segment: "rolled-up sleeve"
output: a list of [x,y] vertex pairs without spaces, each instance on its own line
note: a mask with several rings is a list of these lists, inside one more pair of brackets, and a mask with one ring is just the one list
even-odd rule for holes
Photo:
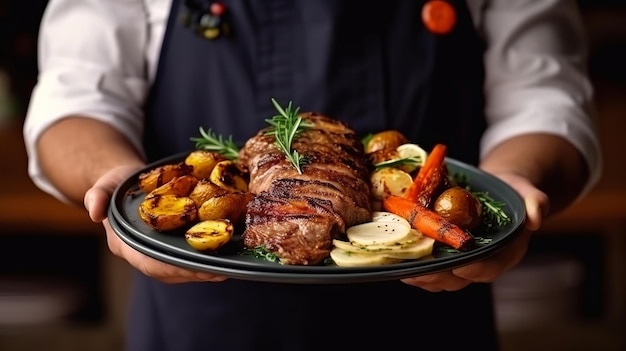
[[527,133],[546,133],[558,135],[570,141],[584,156],[588,164],[591,176],[586,191],[598,181],[601,173],[601,152],[596,133],[596,127],[592,101],[593,91],[586,72],[586,61],[587,57],[585,36],[576,2],[567,0],[489,0],[482,16],[481,28],[488,44],[485,59],[487,69],[485,89],[487,98],[486,113],[489,126],[481,142],[481,152],[483,156],[495,146],[508,138]]
[[26,148],[29,158],[29,173],[34,182],[42,189],[60,198],[60,194],[52,186],[41,171],[35,145],[42,132],[52,124],[65,117],[73,115],[85,116],[103,121],[115,127],[140,149],[143,114],[142,109],[148,90],[150,71],[149,57],[151,46],[149,39],[150,21],[144,0],[50,0],[42,19],[39,36],[39,76],[30,101],[23,130]]

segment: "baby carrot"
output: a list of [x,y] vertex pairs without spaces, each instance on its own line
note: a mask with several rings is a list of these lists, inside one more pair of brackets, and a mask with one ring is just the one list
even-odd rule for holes
[[383,199],[382,205],[385,210],[400,216],[408,220],[412,227],[424,234],[424,235],[444,244],[448,245],[455,249],[463,251],[472,248],[474,241],[472,236],[467,232],[461,228],[445,219],[435,212],[417,203],[411,201],[402,197],[391,195]]
[[415,177],[411,185],[404,194],[404,198],[419,203],[423,206],[428,207],[433,200],[436,192],[444,182],[446,175],[444,167],[444,163],[447,152],[447,147],[443,144],[436,144],[431,151]]

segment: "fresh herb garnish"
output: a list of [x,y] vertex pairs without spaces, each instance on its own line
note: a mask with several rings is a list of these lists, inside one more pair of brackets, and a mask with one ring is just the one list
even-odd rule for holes
[[473,191],[469,185],[469,179],[467,175],[463,173],[451,173],[450,180],[452,183],[465,188],[477,197],[481,204],[483,209],[483,223],[487,229],[491,229],[495,227],[501,227],[506,225],[511,222],[511,219],[502,208],[507,205],[503,202],[497,201],[486,192],[484,191]]
[[266,260],[270,262],[277,262],[279,261],[279,257],[275,254],[269,251],[265,246],[261,245],[260,245],[251,249],[247,249],[242,252],[241,254],[246,255],[251,255],[256,258]]
[[373,133],[369,133],[367,134],[361,138],[362,145],[365,147],[369,144],[370,140],[373,138],[374,134]]
[[479,199],[483,207],[484,224],[488,227],[492,227],[494,226],[501,227],[511,222],[511,218],[504,212],[502,208],[506,205],[504,202],[497,201],[494,199],[486,192],[476,191],[472,193]]
[[199,130],[201,137],[194,137],[190,138],[195,144],[196,149],[199,149],[217,152],[229,159],[233,160],[237,159],[239,153],[239,149],[233,141],[230,135],[228,139],[224,139],[221,135],[217,135],[210,129],[205,131],[201,126]]
[[383,168],[390,167],[399,168],[405,165],[412,167],[417,167],[423,164],[423,160],[419,157],[409,157],[405,158],[402,158],[389,160],[380,162],[375,164],[374,166],[377,171]]
[[[442,253],[454,254],[458,254],[463,252],[459,250],[448,246],[441,245],[437,245],[436,250]],[[474,237],[474,241],[476,246],[481,247],[479,246],[484,246],[490,244],[493,240],[492,238],[480,237]]]
[[265,121],[270,124],[271,128],[266,133],[266,135],[274,135],[277,147],[285,154],[287,159],[293,164],[300,174],[302,174],[302,170],[301,166],[307,162],[306,158],[297,151],[292,149],[292,145],[295,138],[303,131],[311,127],[311,123],[304,120],[298,115],[299,107],[294,109],[291,100],[285,109],[273,98],[271,100],[278,114]]

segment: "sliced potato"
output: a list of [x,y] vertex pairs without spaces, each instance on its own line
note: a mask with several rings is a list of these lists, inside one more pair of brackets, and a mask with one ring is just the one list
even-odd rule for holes
[[394,250],[384,253],[387,257],[400,259],[407,260],[413,260],[422,258],[431,255],[434,247],[435,240],[428,237],[422,236],[422,238],[414,242],[410,245],[400,250]]
[[226,193],[207,199],[199,208],[198,213],[200,221],[219,219],[228,219],[236,224],[242,223],[245,217],[248,202],[251,201],[254,195],[249,192],[235,192],[233,193]]
[[235,161],[229,160],[225,160],[217,163],[211,173],[209,179],[215,184],[223,188],[232,192],[246,192],[248,189],[248,184],[246,174]]
[[199,209],[203,203],[213,197],[221,195],[227,193],[228,191],[211,182],[209,179],[204,178],[199,180],[194,188],[188,196],[196,203]]
[[165,184],[158,187],[149,193],[147,196],[166,195],[174,195],[183,197],[187,197],[192,191],[195,187],[198,182],[197,178],[191,175],[182,175],[184,176],[175,177]]
[[170,181],[171,179],[185,175],[191,174],[191,167],[182,162],[175,164],[168,164],[154,168],[146,172],[139,174],[138,181],[139,186],[144,192],[148,193]]
[[371,187],[372,194],[375,199],[380,200],[387,196],[391,195],[402,196],[411,185],[413,181],[411,175],[399,169],[390,167],[386,167],[374,171],[371,175],[370,180],[372,188]]
[[185,240],[191,247],[199,251],[215,251],[229,242],[232,238],[234,231],[234,226],[228,219],[219,219],[217,220],[207,220],[198,222],[185,232]]
[[349,227],[346,231],[346,235],[349,241],[358,245],[383,245],[392,244],[402,240],[411,232],[411,227],[407,226],[403,223],[395,222],[368,222]]
[[378,252],[397,251],[401,251],[422,239],[423,235],[412,228],[408,235],[397,241],[384,244],[376,244],[366,245],[335,239],[333,241],[333,245],[348,251],[359,252]]
[[158,231],[168,231],[187,226],[195,222],[198,217],[198,212],[195,203],[188,197],[182,197],[174,195],[156,195],[148,197],[140,203],[139,210],[139,216],[146,224]]
[[435,240],[427,237],[414,230],[407,238],[397,243],[385,245],[356,245],[352,243],[335,239],[332,244],[337,248],[352,252],[366,254],[383,254],[389,257],[406,260],[411,259],[418,259],[431,254],[434,246]]
[[210,175],[216,164],[221,161],[226,160],[224,156],[218,153],[205,150],[195,150],[190,152],[186,158],[184,163],[192,167],[192,175],[199,179],[209,178]]
[[330,256],[338,266],[349,267],[353,267],[374,266],[390,264],[400,262],[402,259],[392,258],[383,254],[373,253],[361,253],[351,252],[338,248],[333,248],[330,252]]
[[411,227],[411,226],[407,219],[404,218],[396,214],[390,212],[382,211],[374,211],[372,215],[372,222],[393,222],[405,224],[407,227]]

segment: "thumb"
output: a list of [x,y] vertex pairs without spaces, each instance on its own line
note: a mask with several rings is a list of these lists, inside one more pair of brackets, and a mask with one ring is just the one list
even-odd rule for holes
[[112,169],[103,174],[85,194],[84,199],[84,206],[87,210],[92,221],[99,223],[107,217],[107,212],[110,200],[116,188],[128,177],[139,169],[139,166],[121,166]]
[[90,219],[94,222],[99,223],[107,217],[108,203],[113,192],[108,193],[105,189],[99,188],[94,186],[86,192],[84,199],[84,205],[87,210],[89,214]]

